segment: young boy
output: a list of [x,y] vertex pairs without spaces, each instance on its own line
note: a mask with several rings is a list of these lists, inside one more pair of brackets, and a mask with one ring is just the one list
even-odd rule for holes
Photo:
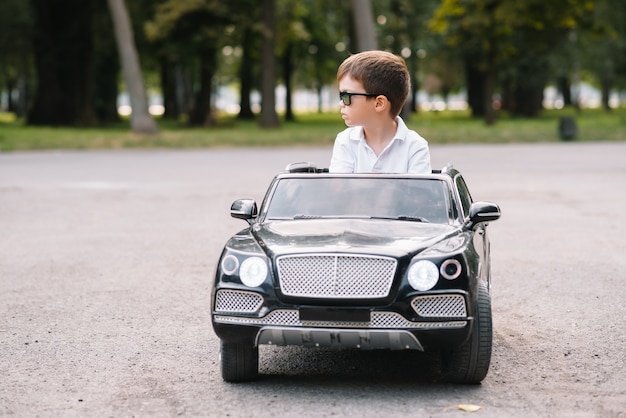
[[329,171],[346,173],[355,172],[418,173],[431,173],[430,155],[427,141],[416,132],[408,129],[399,114],[408,96],[410,89],[410,77],[404,60],[400,57],[384,51],[366,51],[348,57],[338,68],[337,78],[339,85],[340,106],[341,114],[348,128],[337,135],[334,145]]

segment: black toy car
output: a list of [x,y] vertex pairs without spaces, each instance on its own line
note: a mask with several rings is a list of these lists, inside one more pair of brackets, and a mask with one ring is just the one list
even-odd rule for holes
[[363,349],[419,350],[437,350],[441,352],[443,374],[448,382],[480,383],[487,374],[491,358],[492,328],[490,293],[490,247],[486,224],[501,217],[497,203],[474,202],[460,173],[450,166],[427,175],[401,174],[334,174],[307,164],[295,164],[274,178],[260,207],[251,199],[236,200],[231,206],[231,216],[246,220],[250,225],[232,237],[226,244],[217,265],[211,303],[213,328],[220,340],[221,374],[226,382],[250,381],[258,376],[258,346],[262,344]]

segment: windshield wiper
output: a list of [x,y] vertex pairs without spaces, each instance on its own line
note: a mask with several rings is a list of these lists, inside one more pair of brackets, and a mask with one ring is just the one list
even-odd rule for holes
[[427,219],[423,217],[418,216],[400,215],[401,216],[393,217],[373,216],[369,218],[372,219],[394,220],[408,221],[417,222],[429,223],[431,222]]
[[423,217],[419,216],[413,216],[403,215],[398,217],[399,220],[415,221],[416,222],[430,223],[431,222],[427,219]]
[[402,215],[395,217],[376,216],[358,215],[322,215],[300,214],[295,214],[292,219],[299,219],[297,220],[306,219],[367,219],[390,220],[396,220],[417,222],[430,223],[430,221],[424,217],[416,216]]
[[294,215],[292,219],[320,219],[324,217],[320,215],[312,215],[300,214],[296,214],[298,215]]

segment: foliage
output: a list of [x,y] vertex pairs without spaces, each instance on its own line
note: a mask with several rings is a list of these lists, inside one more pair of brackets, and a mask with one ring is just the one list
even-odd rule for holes
[[[423,0],[419,2],[414,2],[410,0],[392,0],[388,2],[375,2],[375,12],[379,26],[379,42],[382,48],[404,57],[411,74],[411,82],[414,89],[411,106],[411,110],[416,110],[418,105],[416,96],[418,89],[422,88],[432,93],[441,92],[445,98],[451,90],[458,90],[461,86],[459,72],[452,70],[453,66],[445,51],[428,30],[428,22],[439,3],[439,0]],[[429,80],[436,79],[435,83],[427,83],[424,77],[420,79],[420,74],[437,74]],[[437,84],[436,88],[433,84]]]
[[28,2],[21,0],[2,0],[0,4],[0,92],[4,91],[8,92],[8,106],[9,110],[18,112],[20,115],[24,115],[26,111],[25,97],[12,97],[20,82],[25,90],[33,84],[32,71],[32,45],[30,41],[33,29],[33,18]]
[[551,1],[539,0],[512,1],[496,0],[443,0],[435,13],[430,26],[434,31],[445,35],[449,46],[463,49],[469,54],[478,54],[484,56],[489,53],[495,53],[498,63],[537,50],[545,52],[558,46],[571,30],[590,25],[587,18],[595,7],[595,0],[555,0]]
[[[346,37],[345,26],[345,10],[341,2],[329,0],[290,0],[279,5],[293,4],[293,11],[291,15],[286,14],[283,7],[279,7],[279,20],[292,28],[286,33],[293,33],[292,42],[296,50],[294,60],[298,62],[298,72],[295,76],[297,84],[304,87],[316,89],[334,82],[338,63],[345,59],[345,52],[337,50],[336,45],[338,41]],[[279,44],[281,48],[287,42],[283,34],[279,31]]]
[[[489,98],[498,98],[504,110],[520,116],[540,116],[542,91],[546,85],[557,83],[564,95],[581,78],[601,89],[606,96],[626,87],[626,2],[609,0],[378,0],[372,2],[379,47],[404,56],[411,71],[413,87],[445,97],[452,92],[467,92],[471,99],[478,92],[485,95],[483,109],[492,107]],[[214,112],[215,88],[227,84],[240,89],[242,108],[250,107],[248,117],[253,117],[249,98],[254,90],[260,90],[262,69],[260,43],[262,2],[258,0],[133,0],[127,1],[145,79],[152,90],[163,96],[167,118],[177,121],[193,119],[195,113],[203,123],[210,122]],[[276,77],[283,85],[289,79],[293,91],[304,88],[321,92],[322,87],[334,85],[337,65],[355,49],[351,2],[330,0],[276,0]],[[32,104],[35,88],[41,82],[36,74],[32,41],[35,36],[53,38],[42,27],[33,25],[33,5],[42,1],[4,0],[0,4],[0,80],[1,106],[22,116]],[[115,55],[109,19],[100,0],[93,2],[92,27],[95,72],[82,90],[94,92],[95,122],[101,124],[116,121],[115,102],[119,87],[119,64]],[[66,14],[74,22],[78,10],[69,9]],[[494,80],[487,95],[486,79],[491,76]],[[472,111],[482,104],[470,99]],[[410,109],[416,111],[417,105],[415,98]],[[78,45],[68,44],[69,50],[76,50]],[[7,97],[21,100],[8,102]]]
[[[443,0],[430,23],[430,27],[444,38],[447,45],[479,71],[490,72],[498,77],[498,90],[503,97],[502,106],[518,115],[533,116],[540,110],[543,90],[548,83],[563,79],[576,83],[580,80],[581,64],[593,70],[605,84],[607,96],[614,79],[622,79],[619,68],[625,54],[623,49],[624,35],[624,3],[605,0],[524,0],[514,1],[492,0]],[[613,39],[621,40],[616,46],[609,36],[613,32]],[[562,88],[569,88],[569,82]]]
[[618,2],[607,0],[599,0],[593,16],[594,31],[591,36],[583,37],[576,46],[586,53],[577,55],[582,63],[582,67],[586,69],[591,76],[586,80],[601,89],[603,81],[607,76],[611,78],[615,87],[622,89],[626,88],[626,2],[622,1]]

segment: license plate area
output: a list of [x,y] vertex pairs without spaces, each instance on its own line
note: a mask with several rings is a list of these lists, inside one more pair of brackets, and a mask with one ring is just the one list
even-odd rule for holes
[[356,309],[334,308],[314,308],[304,307],[299,309],[299,319],[302,321],[316,321],[339,322],[370,322],[370,311],[367,309]]

